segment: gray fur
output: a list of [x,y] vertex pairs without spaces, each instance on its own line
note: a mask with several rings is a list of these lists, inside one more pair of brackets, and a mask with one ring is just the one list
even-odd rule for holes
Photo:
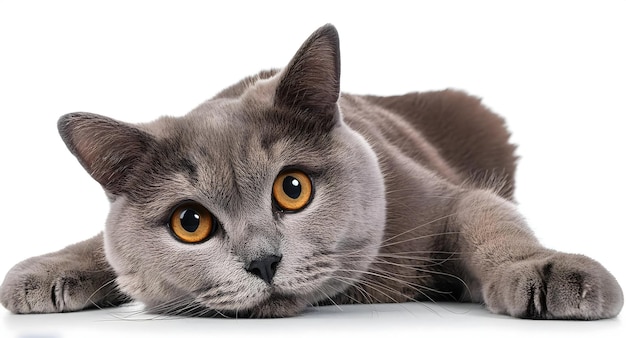
[[[586,257],[553,251],[540,246],[511,201],[514,187],[515,155],[502,119],[487,110],[478,99],[456,91],[417,93],[394,97],[359,96],[339,93],[339,44],[336,30],[330,24],[319,29],[306,41],[285,69],[261,72],[230,87],[181,118],[163,117],[151,123],[131,125],[97,115],[84,113],[69,114],[59,119],[59,131],[71,152],[105,190],[112,204],[103,234],[53,253],[21,262],[8,273],[0,289],[1,304],[17,314],[74,311],[93,306],[117,305],[132,299],[142,301],[151,312],[175,314],[279,317],[296,315],[309,305],[385,302],[438,299],[484,302],[490,311],[528,318],[600,319],[616,316],[623,306],[623,294],[615,278],[598,263]],[[212,212],[220,225],[210,239],[200,244],[186,244],[176,240],[168,229],[168,216],[181,201],[194,200]],[[271,199],[273,179],[286,167],[298,167],[311,175],[315,190],[312,201],[300,212],[289,213],[278,210]],[[269,255],[282,257],[270,284],[246,270],[251,262]]]

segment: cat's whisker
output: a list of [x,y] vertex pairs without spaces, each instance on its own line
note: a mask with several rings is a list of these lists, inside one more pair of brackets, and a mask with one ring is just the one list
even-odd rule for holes
[[[430,301],[435,302],[430,296],[423,291],[424,290],[436,292],[442,294],[450,294],[447,292],[443,292],[426,287],[403,280],[394,276],[387,275],[388,271],[380,271],[382,270],[374,271],[370,270],[368,271],[346,270],[341,270],[344,271],[361,273],[365,275],[369,275],[389,280],[398,283],[407,287],[420,294]],[[414,300],[414,297],[410,297],[400,292],[397,293],[402,295],[408,299]],[[415,278],[415,276],[406,276],[409,277]]]
[[322,290],[319,290],[319,292],[321,292],[337,309],[343,312],[343,309],[333,300],[331,296],[330,296]]
[[384,240],[380,243],[384,245],[391,241],[399,237],[407,234],[419,229],[423,227],[446,219],[450,217],[456,216],[458,213],[453,213],[440,217],[436,218],[432,220],[410,228],[409,229],[399,233]]
[[[412,313],[411,311],[398,300],[396,298],[392,297],[381,289],[382,288],[397,294],[402,298],[405,298],[404,301],[414,301],[414,299],[404,294],[397,290],[388,288],[387,286],[381,283],[377,282],[373,282],[370,280],[366,281],[364,280],[360,280],[348,277],[343,276],[338,278],[338,280],[345,279],[354,281],[359,284],[364,284],[375,291],[380,293],[386,297],[391,301],[399,305],[407,311],[407,312]],[[420,302],[420,304],[433,313],[439,315],[436,311],[424,303]],[[371,303],[387,303],[387,302],[374,298],[377,301]],[[433,303],[435,303],[432,299]]]
[[[104,288],[114,283],[115,283],[115,278],[105,283],[94,291],[92,293],[87,299],[83,305],[82,304],[83,309],[85,306],[86,308],[88,303],[90,303],[94,306],[99,309],[102,309],[102,307],[94,301],[93,302],[93,297],[100,291]],[[110,293],[115,291],[116,287],[114,288],[106,294],[109,295]],[[103,298],[106,299],[106,297]]]
[[[403,268],[406,268],[421,272],[425,272],[426,276],[439,275],[454,279],[461,283],[466,291],[471,295],[471,290],[463,278],[460,277],[453,274],[441,271],[429,269],[426,269],[427,266],[407,264],[398,263],[380,259],[376,259],[377,264],[386,264],[395,266]],[[407,277],[415,278],[415,276],[403,276],[401,277]],[[441,293],[433,289],[430,289],[430,291]],[[385,270],[381,270],[385,272]]]
[[[328,287],[329,287],[335,291],[335,294],[339,295],[340,294],[348,298],[354,302],[359,304],[363,304],[364,303],[346,293],[345,290],[339,290],[336,288],[329,285]],[[345,284],[346,284],[345,281],[340,281]],[[332,299],[331,300],[332,302]]]
[[[348,277],[343,277],[336,279],[339,281],[349,286],[354,288],[355,290],[359,292],[365,301],[365,303],[372,304],[377,303],[381,302],[370,294],[364,287],[359,284],[354,284],[359,281],[356,279],[350,278],[353,282],[347,281]],[[355,301],[360,304],[364,303],[353,297],[349,297],[346,289],[343,293],[351,299]]]
[[[424,290],[443,295],[449,295],[453,293],[450,291],[445,291],[439,290],[419,284],[412,282],[405,282],[404,285],[408,285],[410,287],[414,287],[419,289]],[[394,273],[393,278],[396,279],[403,277],[418,280],[421,278],[428,278],[432,276],[426,274],[422,276],[410,275],[401,275],[397,273]],[[389,273],[385,270],[377,269],[369,269],[371,271],[382,274]],[[429,300],[434,301],[430,297]],[[417,289],[414,290],[419,292]],[[426,296],[425,294],[422,295]]]
[[424,192],[414,188],[409,188],[405,189],[390,189],[385,191],[389,195],[394,195],[398,193],[409,193],[413,192],[416,195],[418,195],[423,198],[436,198],[448,200],[458,200],[459,198],[458,196],[452,195],[430,194],[424,193]]
[[[461,233],[462,232],[456,231],[448,231],[450,232],[445,232],[433,233],[420,236],[416,237],[410,238],[405,239],[390,243],[385,243],[386,241],[382,242],[386,244],[384,244],[379,247],[381,248],[385,248],[396,245],[413,241],[426,239],[429,238],[440,236],[449,235],[457,235]],[[394,238],[398,236],[395,236],[391,238]]]
[[460,257],[454,258],[450,257],[440,258],[435,258],[427,257],[421,258],[416,258],[408,256],[396,255],[382,255],[375,258],[380,262],[388,262],[388,259],[403,260],[408,260],[420,262],[420,264],[404,264],[407,266],[419,266],[423,267],[436,266],[443,266],[447,262],[452,261],[456,261],[461,259]]
[[445,257],[440,258],[432,257],[428,257],[410,256],[390,254],[378,254],[375,259],[380,262],[392,262],[388,259],[403,260],[424,262],[431,263],[427,265],[425,264],[409,264],[403,263],[403,266],[412,267],[443,266],[446,262],[453,261],[461,260],[461,257],[455,257],[460,255],[456,253],[452,253]]
[[[418,255],[449,254],[461,254],[461,252],[455,251],[449,251],[427,250],[417,250],[415,251],[394,251],[393,254],[404,255],[411,255],[408,257],[420,257],[414,255]],[[351,256],[355,251],[344,253],[340,252],[342,251],[338,251],[333,254],[339,257],[368,257],[368,255],[357,255]],[[383,253],[379,253],[378,255],[385,254]],[[360,251],[362,250],[357,250]]]
[[[398,303],[396,299],[385,292],[384,290],[390,291],[394,293],[402,294],[397,290],[392,289],[383,284],[377,283],[370,280],[361,280],[345,276],[335,276],[335,279],[340,280],[346,280],[356,284],[356,283],[361,284],[368,287],[384,296],[389,300],[393,302]],[[370,297],[377,301],[374,303],[386,303],[370,294]]]
[[[342,258],[354,258],[363,257],[367,259],[371,257],[370,253],[363,251],[367,248],[360,248],[355,250],[345,251],[336,251],[329,254],[335,257]],[[461,252],[442,251],[434,250],[417,250],[415,251],[411,251],[393,252],[396,254],[403,254],[412,255],[407,257],[411,259],[417,259],[420,257],[413,254],[461,254]],[[416,237],[400,242],[391,243],[387,243],[384,247],[388,247],[393,245],[400,244],[406,241],[415,240],[419,240],[430,237],[441,235],[456,234],[456,232],[448,232],[442,233],[431,234],[427,236],[422,236]],[[386,253],[382,252],[377,255],[383,255]]]
[[[375,303],[374,301],[363,287],[357,284],[351,283],[341,278],[337,277],[334,279],[343,284],[347,285],[347,288],[343,290],[337,290],[336,288],[332,288],[337,292],[337,295],[341,294],[351,300],[355,303],[360,304],[370,304]],[[358,291],[361,295],[365,301],[365,303],[351,296],[348,292],[349,288],[354,288],[354,290]]]
[[[380,301],[375,301],[369,293],[362,286],[357,284],[351,283],[341,278],[334,279],[339,282],[348,286],[345,290],[337,290],[336,288],[329,286],[336,291],[336,295],[340,295],[350,300],[354,304],[367,305],[372,307],[372,311],[375,311],[375,303],[380,303]],[[364,301],[362,301],[350,295],[347,291],[351,288],[357,292],[362,296]],[[311,304],[311,306],[317,306],[320,304],[314,305]]]
[[[141,310],[139,310],[133,311],[129,313],[124,313],[122,314],[121,312],[115,313],[110,313],[109,315],[113,317],[117,320],[124,321],[149,321],[157,319],[160,315],[148,312],[144,309]],[[140,315],[149,315],[152,317],[148,318],[135,318]]]
[[166,313],[171,309],[182,306],[180,305],[182,304],[188,304],[189,300],[187,299],[188,295],[182,295],[177,297],[149,308],[147,308],[143,311],[149,312],[160,313]]
[[212,308],[207,307],[201,304],[194,301],[190,301],[188,306],[184,309],[182,309],[174,313],[170,313],[170,315],[182,316],[201,317],[205,317],[207,314],[214,313],[213,317],[220,316],[223,318],[229,318],[231,317],[219,311]]
[[197,311],[202,310],[206,308],[201,305],[197,303],[191,302],[188,303],[188,304],[173,312],[169,313],[169,315],[178,316],[197,316]]
[[[149,320],[156,320],[173,319],[170,317],[183,315],[190,313],[200,306],[199,304],[195,304],[191,301],[187,299],[188,295],[182,295],[173,299],[150,308],[144,308],[126,315],[125,317],[120,317],[117,319],[134,321],[136,320],[140,321]],[[150,318],[132,318],[140,315],[150,315]]]
[[[390,254],[388,255],[380,254],[374,259],[382,263],[389,261],[386,259],[406,260],[411,261],[420,262],[420,264],[410,264],[404,263],[403,265],[408,267],[415,266],[423,267],[434,266],[441,266],[445,263],[449,261],[453,261],[460,260],[460,256],[455,258],[450,256],[442,258],[424,257],[413,256],[403,255],[394,255]],[[369,263],[370,261],[367,256],[352,256],[343,258],[349,258],[356,259],[363,258],[363,261],[355,260],[351,260],[354,262]]]

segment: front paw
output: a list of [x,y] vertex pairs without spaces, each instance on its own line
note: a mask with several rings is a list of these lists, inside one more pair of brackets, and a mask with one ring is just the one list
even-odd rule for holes
[[516,262],[502,268],[492,281],[486,284],[484,290],[484,297],[487,307],[494,312],[503,313],[522,318],[545,319],[579,319],[588,320],[614,317],[619,313],[623,305],[623,293],[615,278],[599,263],[585,256],[557,253],[546,258]]
[[0,287],[0,303],[13,313],[43,313],[76,311],[96,304],[97,300],[101,299],[103,295],[116,292],[113,281],[114,275],[106,271],[80,271],[67,269],[69,262],[48,257],[35,257],[22,262],[11,269]]

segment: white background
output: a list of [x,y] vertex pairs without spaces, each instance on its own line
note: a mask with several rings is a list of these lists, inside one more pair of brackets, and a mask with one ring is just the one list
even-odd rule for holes
[[[626,1],[522,1],[518,2],[434,1],[427,2],[369,1],[244,2],[144,1],[0,1],[0,186],[1,192],[0,278],[21,259],[55,250],[100,232],[109,206],[102,191],[66,149],[56,132],[56,119],[65,112],[88,111],[131,122],[149,121],[161,115],[182,115],[223,88],[261,69],[284,66],[311,31],[328,22],[334,23],[340,32],[342,51],[342,90],[354,93],[389,94],[450,88],[462,89],[482,97],[485,104],[506,118],[520,155],[516,199],[540,240],[547,246],[564,251],[586,254],[602,262],[626,286],[623,237],[626,182],[624,119],[626,112]],[[296,318],[281,320],[162,319],[143,315],[121,320],[138,309],[130,308],[57,315],[15,316],[0,308],[0,337],[138,336],[171,336],[180,334],[233,336],[271,333],[275,335],[383,335],[473,334],[489,335],[612,336],[625,334],[624,316],[600,322],[544,322],[518,320],[489,314],[479,306],[444,304],[411,304],[380,306],[348,306],[314,309]]]

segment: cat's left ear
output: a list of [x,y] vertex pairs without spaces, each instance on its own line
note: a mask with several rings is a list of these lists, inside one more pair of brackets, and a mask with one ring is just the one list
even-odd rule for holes
[[337,103],[340,93],[340,54],[338,33],[334,26],[328,24],[315,31],[303,44],[287,66],[281,73],[281,78],[275,94],[275,103],[277,107],[285,108],[300,114],[306,114],[307,117],[330,127],[337,125],[340,119]]
[[95,114],[85,113],[71,113],[61,117],[58,122],[58,129],[61,136],[68,148],[76,157],[87,172],[109,192],[115,195],[119,195],[129,190],[129,184],[138,167],[145,163],[145,158],[154,147],[155,141],[151,135],[131,125],[106,117]]

